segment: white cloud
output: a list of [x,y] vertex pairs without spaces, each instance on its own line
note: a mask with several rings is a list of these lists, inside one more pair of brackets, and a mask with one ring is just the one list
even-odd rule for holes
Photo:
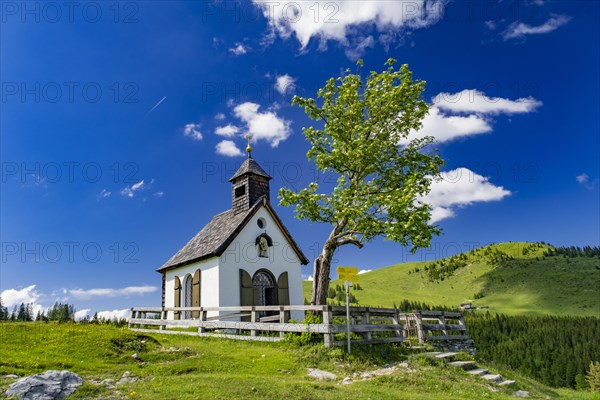
[[225,119],[225,115],[224,114],[219,112],[219,113],[216,114],[214,118],[216,118],[214,119],[220,121]]
[[431,106],[429,113],[423,120],[421,129],[417,132],[411,133],[408,138],[403,138],[399,144],[406,144],[415,137],[430,136],[434,137],[438,143],[449,141],[453,139],[480,134],[488,133],[492,131],[492,127],[484,117],[478,115],[458,116],[447,115],[441,112],[437,106]]
[[227,140],[223,140],[216,145],[216,150],[217,154],[218,154],[230,157],[234,157],[243,155],[243,154],[233,141]]
[[497,97],[488,97],[483,92],[472,89],[454,93],[440,93],[433,98],[433,104],[430,108],[429,113],[423,120],[421,130],[411,132],[408,138],[401,139],[400,144],[404,145],[416,137],[431,136],[435,138],[438,143],[446,142],[458,138],[484,134],[492,132],[492,117],[501,114],[509,115],[534,112],[538,107],[542,106],[542,102],[532,97],[522,98],[515,100]]
[[434,105],[440,109],[455,112],[490,114],[490,115],[528,113],[534,111],[543,104],[541,102],[532,97],[520,98],[516,100],[512,100],[498,97],[488,97],[483,92],[473,89],[466,89],[460,92],[452,94],[443,92],[434,97],[433,101]]
[[144,189],[145,185],[145,184],[144,180],[141,180],[141,181],[131,185],[131,187],[126,187],[121,190],[121,195],[131,198],[133,198],[135,195],[137,191]]
[[158,288],[154,286],[132,286],[118,289],[106,288],[96,288],[84,290],[85,289],[76,289],[68,290],[68,293],[75,298],[80,299],[105,298],[109,298],[125,296],[139,295],[143,295],[156,292]]
[[34,317],[36,316],[39,311],[43,311],[44,307],[37,303],[42,295],[36,289],[36,285],[31,285],[20,289],[7,289],[0,293],[0,297],[2,300],[3,306],[6,307],[9,312],[12,312],[13,308],[20,305],[22,303],[27,304],[31,304]]
[[3,291],[0,295],[2,299],[3,305],[11,311],[10,309],[16,305],[17,306],[23,303],[36,303],[41,295],[35,289],[37,285],[31,285],[18,290],[16,289],[8,289]]
[[309,281],[313,281],[314,279],[312,275],[310,275],[304,280]]
[[592,180],[588,174],[586,173],[582,173],[582,174],[575,177],[576,181],[583,186],[589,190],[593,190],[600,183],[600,179],[597,178]]
[[345,53],[347,57],[351,60],[356,60],[363,56],[366,52],[367,48],[372,48],[376,45],[373,36],[369,36],[365,38],[361,38],[351,41],[345,48]]
[[239,131],[239,128],[233,125],[229,124],[228,125],[216,128],[215,133],[220,136],[228,137],[232,137],[236,135]]
[[245,123],[247,132],[252,136],[252,141],[265,140],[273,147],[277,147],[280,142],[287,139],[291,133],[290,126],[290,122],[277,116],[274,112],[269,111],[263,112],[259,112],[260,106],[255,103],[247,102],[234,107],[234,114]]
[[443,16],[444,0],[397,0],[393,1],[379,0],[364,1],[360,0],[350,0],[333,2],[327,1],[304,1],[300,2],[288,1],[273,2],[268,0],[252,0],[261,7],[264,15],[268,20],[271,32],[267,36],[273,36],[275,32],[285,40],[293,36],[299,41],[301,49],[305,49],[312,37],[321,41],[320,49],[326,49],[325,43],[329,40],[334,40],[347,47],[351,41],[351,36],[362,28],[368,28],[375,26],[378,32],[384,35],[410,28],[414,29],[426,27],[437,22]]
[[75,320],[78,321],[85,319],[90,316],[90,313],[91,309],[84,309],[75,312],[74,317]]
[[432,182],[430,191],[421,201],[432,205],[432,211],[431,224],[446,218],[454,216],[456,207],[462,207],[479,202],[484,202],[499,201],[512,193],[500,186],[495,186],[486,178],[466,168],[459,168],[445,172],[440,175],[441,179]]
[[588,182],[589,178],[589,177],[586,173],[582,173],[581,175],[576,176],[576,181],[581,184],[584,184]]
[[248,50],[243,44],[238,42],[239,43],[236,43],[234,47],[229,49],[230,52],[237,56],[243,55],[247,53],[249,51]]
[[488,20],[484,22],[485,26],[490,30],[495,30],[497,26],[497,25],[496,21],[492,20]]
[[360,275],[361,274],[367,273],[372,271],[371,269],[363,270],[365,269],[361,270],[357,273]]
[[188,136],[197,141],[202,140],[203,136],[200,130],[201,126],[200,124],[193,123],[189,123],[184,126],[183,130],[184,136]]
[[505,41],[512,39],[517,39],[525,37],[526,35],[543,34],[549,33],[568,23],[571,19],[571,17],[560,15],[554,15],[541,25],[535,26],[520,22],[515,22],[508,26],[508,28],[504,31],[502,35]]
[[131,310],[129,309],[120,309],[122,310],[102,311],[98,312],[98,318],[101,319],[107,320],[120,319],[129,319],[131,314]]
[[277,76],[275,85],[275,89],[281,94],[284,95],[287,93],[291,93],[295,92],[296,88],[296,84],[295,83],[296,79],[288,74]]
[[159,198],[163,197],[165,193],[161,191],[154,193],[154,195],[152,196]]
[[107,198],[111,196],[112,192],[109,191],[105,189],[102,189],[100,193],[99,192],[97,196],[99,199],[106,198]]

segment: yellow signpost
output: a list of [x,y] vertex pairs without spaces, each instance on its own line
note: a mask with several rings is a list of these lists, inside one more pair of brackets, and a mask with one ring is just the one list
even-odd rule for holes
[[358,282],[358,268],[354,267],[343,267],[341,266],[336,268],[336,270],[338,273],[338,279],[340,280],[354,282],[354,283]]

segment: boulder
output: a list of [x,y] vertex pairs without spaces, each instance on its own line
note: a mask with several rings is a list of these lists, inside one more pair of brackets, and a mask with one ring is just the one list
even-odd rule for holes
[[333,373],[314,368],[308,368],[308,376],[318,380],[336,380],[337,376]]
[[25,400],[62,400],[74,393],[77,388],[83,383],[83,379],[78,375],[69,371],[50,370],[40,374],[22,378],[10,385],[6,393],[6,397],[14,397]]

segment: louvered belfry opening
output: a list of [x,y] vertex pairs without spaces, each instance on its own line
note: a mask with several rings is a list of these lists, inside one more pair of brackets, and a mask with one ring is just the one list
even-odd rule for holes
[[272,179],[260,166],[253,158],[249,157],[244,162],[230,180],[232,187],[232,212],[237,213],[249,210],[262,196],[266,196],[268,201],[270,194],[269,181]]

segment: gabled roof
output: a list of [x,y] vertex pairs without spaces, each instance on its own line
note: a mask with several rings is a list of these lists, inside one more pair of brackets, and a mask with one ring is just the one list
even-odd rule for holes
[[218,257],[222,255],[229,245],[261,207],[264,206],[271,215],[280,229],[284,236],[289,242],[303,265],[308,264],[308,260],[293,239],[269,203],[266,196],[262,196],[248,211],[236,214],[231,210],[226,211],[213,217],[210,222],[170,259],[156,271],[161,272],[212,257]]
[[245,160],[237,171],[229,180],[230,183],[237,178],[249,173],[265,177],[269,180],[272,179],[253,158],[250,157]]

